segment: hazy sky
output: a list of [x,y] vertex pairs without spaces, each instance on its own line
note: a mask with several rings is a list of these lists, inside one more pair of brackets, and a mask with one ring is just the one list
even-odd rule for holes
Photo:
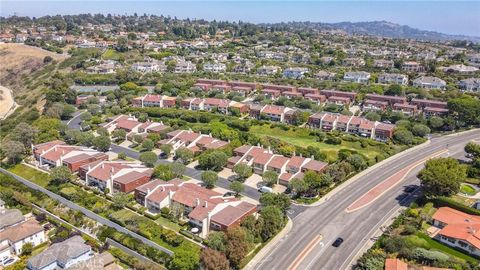
[[175,16],[179,18],[197,18],[235,21],[239,20],[257,23],[264,22],[299,21],[330,22],[350,21],[355,22],[362,21],[385,20],[426,30],[432,30],[447,33],[480,36],[480,1],[357,1],[278,1],[273,0],[255,1],[242,0],[230,1],[202,1],[198,0],[182,1],[121,1],[105,0],[101,1],[85,0],[46,1],[42,0],[0,0],[0,16],[7,16],[15,14],[22,16],[35,16],[65,14],[96,13],[127,14],[142,13]]

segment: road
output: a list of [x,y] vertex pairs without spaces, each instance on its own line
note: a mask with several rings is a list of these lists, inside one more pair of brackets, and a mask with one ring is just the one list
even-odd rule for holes
[[[416,175],[422,166],[416,167],[406,175],[402,182],[387,191],[374,201],[366,206],[356,211],[347,213],[346,208],[374,187],[407,166],[441,151],[446,149],[449,151],[445,155],[460,157],[463,153],[463,147],[468,141],[480,139],[480,130],[476,130],[465,133],[434,138],[426,146],[414,149],[386,160],[380,165],[371,169],[355,181],[338,190],[320,205],[308,208],[294,218],[292,230],[283,238],[279,242],[268,255],[254,264],[252,269],[300,269],[304,270],[313,269],[340,270],[351,268],[351,263],[367,242],[373,237],[374,233],[402,207],[408,206],[412,199],[404,192],[405,185],[419,185]],[[338,248],[330,246],[337,237],[342,237],[345,242]]]
[[51,198],[61,203],[74,210],[82,212],[85,216],[98,222],[103,225],[113,228],[119,232],[129,235],[143,242],[144,244],[162,251],[170,255],[174,255],[172,251],[159,245],[152,241],[113,222],[96,214],[93,212],[70,201],[42,187],[6,170],[0,167],[0,172],[11,176],[18,181],[29,187],[33,189],[41,192],[45,194]]
[[[115,144],[111,144],[111,151],[117,153],[117,154],[123,152],[129,157],[138,160],[140,153],[136,151],[129,148],[120,146]],[[81,117],[80,117],[83,111],[78,111],[74,113],[73,118],[68,121],[64,121],[65,125],[66,123],[70,129],[80,129]],[[261,195],[258,190],[249,186],[244,185],[244,190],[241,194],[248,197],[258,201]],[[202,170],[186,167],[185,175],[194,179],[201,181],[201,176]],[[219,177],[216,185],[220,187],[228,190],[231,182],[227,178]],[[172,162],[169,160],[159,159],[156,164],[167,164]]]

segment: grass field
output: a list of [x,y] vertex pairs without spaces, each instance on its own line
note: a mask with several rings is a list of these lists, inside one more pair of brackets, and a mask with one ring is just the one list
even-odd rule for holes
[[327,156],[327,160],[333,162],[338,158],[337,154],[340,149],[347,149],[354,150],[364,155],[370,159],[374,159],[379,154],[384,154],[384,151],[378,147],[370,146],[363,148],[362,147],[360,142],[352,142],[344,141],[339,145],[333,145],[322,142],[318,142],[315,137],[310,135],[310,130],[303,128],[296,128],[286,131],[280,128],[271,128],[269,124],[261,126],[254,126],[250,128],[250,133],[260,136],[267,136],[279,139],[294,145],[303,147],[314,146],[325,152]]
[[123,54],[113,49],[108,49],[103,53],[102,58],[108,60],[119,60],[121,58]]
[[465,194],[471,196],[475,195],[477,193],[475,189],[471,186],[466,184],[461,184],[460,191],[460,192]]
[[422,233],[417,233],[417,237],[418,237],[426,242],[426,247],[431,250],[434,250],[442,252],[454,257],[477,264],[479,263],[479,260],[455,249],[453,249],[435,240],[434,240],[427,235]]
[[22,177],[43,187],[47,186],[50,180],[48,174],[32,168],[27,166],[23,164],[18,164],[13,167],[8,169],[11,172]]

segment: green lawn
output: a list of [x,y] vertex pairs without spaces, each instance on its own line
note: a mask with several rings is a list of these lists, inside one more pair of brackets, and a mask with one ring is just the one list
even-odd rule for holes
[[113,49],[108,49],[103,53],[102,58],[108,60],[119,60],[120,58],[123,54]]
[[419,232],[417,235],[420,238],[426,241],[427,245],[428,248],[432,250],[436,250],[461,259],[477,264],[479,263],[479,260],[466,254],[455,249],[453,249],[431,238],[427,235]]
[[38,170],[30,167],[23,164],[18,164],[13,167],[9,169],[8,170],[13,173],[22,177],[43,187],[47,186],[50,180],[49,175]]
[[461,184],[460,191],[460,192],[465,194],[471,196],[475,195],[477,193],[475,189],[471,186],[466,184]]
[[374,159],[379,154],[384,154],[382,150],[377,147],[371,146],[367,146],[366,148],[362,148],[360,142],[352,142],[344,141],[339,145],[333,145],[322,142],[318,142],[315,137],[310,135],[310,130],[303,128],[296,128],[286,131],[280,128],[271,128],[269,124],[259,126],[251,126],[250,133],[260,136],[267,136],[279,139],[291,144],[302,147],[313,146],[317,147],[326,153],[328,161],[334,161],[338,158],[337,154],[340,149],[347,149],[354,150],[364,155],[370,159]]
[[155,221],[156,223],[166,228],[173,230],[177,232],[179,232],[182,227],[176,223],[173,222],[163,217],[160,217],[156,220]]

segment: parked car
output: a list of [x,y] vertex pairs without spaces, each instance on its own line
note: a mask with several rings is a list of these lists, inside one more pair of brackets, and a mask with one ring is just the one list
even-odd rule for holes
[[340,237],[336,239],[332,244],[332,246],[337,247],[339,247],[344,241],[344,239]]
[[258,190],[260,193],[273,193],[273,189],[269,187],[265,186],[260,187]]
[[4,267],[12,264],[17,261],[16,260],[16,259],[12,257],[4,257],[0,262],[0,266],[4,266]]

